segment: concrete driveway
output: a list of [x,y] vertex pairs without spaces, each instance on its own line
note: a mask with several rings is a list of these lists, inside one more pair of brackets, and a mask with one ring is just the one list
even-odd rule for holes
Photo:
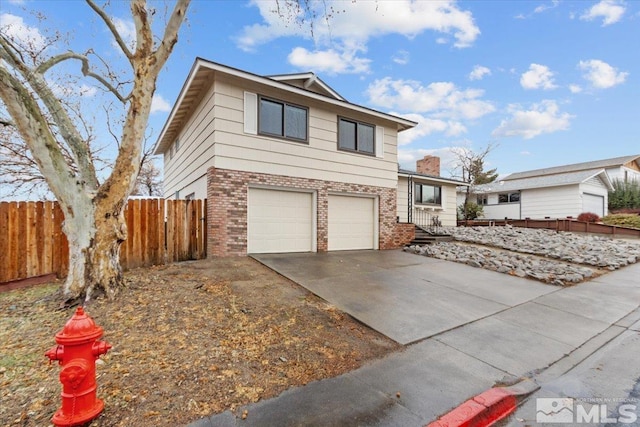
[[[397,251],[358,251],[315,254],[260,255],[255,258],[307,288],[379,331],[401,343],[414,343],[399,351],[338,377],[319,381],[286,391],[279,396],[198,420],[191,427],[239,426],[248,427],[269,425],[290,426],[423,426],[470,398],[500,382],[529,378],[525,383],[542,386],[534,397],[593,397],[638,402],[640,365],[636,362],[640,344],[640,263],[572,287],[560,288],[502,274]],[[514,425],[533,425],[537,408],[533,396],[509,421]]]
[[557,292],[560,288],[463,265],[406,253],[399,250],[391,251],[359,251],[293,254],[269,254],[253,255],[255,259],[314,293],[365,324],[401,344],[416,342],[519,305],[548,293]]

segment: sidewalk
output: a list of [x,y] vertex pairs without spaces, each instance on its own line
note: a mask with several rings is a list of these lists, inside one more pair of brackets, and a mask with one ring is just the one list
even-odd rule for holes
[[[597,358],[598,352],[612,352],[604,345],[615,339],[637,343],[640,315],[640,263],[573,287],[560,289],[408,346],[405,351],[397,353],[336,378],[315,382],[306,386],[289,390],[277,397],[238,409],[237,414],[247,411],[246,420],[227,412],[193,422],[192,427],[241,425],[246,426],[419,426],[427,424],[471,397],[499,383],[512,383],[523,377],[533,377],[540,383],[549,384],[589,357]],[[637,366],[637,355],[634,359],[628,352],[619,352],[616,363]],[[621,369],[617,376],[635,382],[638,377]],[[602,385],[602,393],[606,392],[606,378],[597,377],[593,383]],[[500,282],[502,275],[495,273],[494,281]]]

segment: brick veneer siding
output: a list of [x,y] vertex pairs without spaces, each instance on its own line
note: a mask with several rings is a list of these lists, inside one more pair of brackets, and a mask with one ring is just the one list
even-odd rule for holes
[[393,247],[402,247],[410,243],[415,237],[415,225],[412,223],[396,223],[396,229],[392,241]]
[[208,243],[207,252],[208,256],[228,256],[247,255],[247,194],[250,186],[269,186],[295,189],[312,190],[317,193],[317,249],[320,253],[328,250],[328,195],[336,193],[371,195],[376,195],[379,199],[379,249],[391,249],[400,247],[412,239],[407,240],[406,224],[397,224],[396,219],[396,206],[397,200],[396,189],[338,182],[300,178],[213,168],[209,168],[207,174]]
[[423,159],[417,160],[416,165],[416,169],[417,173],[429,175],[434,176],[440,176],[440,158],[436,156],[426,155]]

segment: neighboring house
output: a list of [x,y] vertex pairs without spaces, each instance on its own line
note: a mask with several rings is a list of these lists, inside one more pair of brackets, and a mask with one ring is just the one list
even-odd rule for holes
[[617,180],[621,180],[626,182],[635,180],[640,182],[640,154],[635,155],[625,156],[614,158],[574,164],[547,168],[510,174],[505,180],[511,180],[564,173],[581,171],[605,169],[611,181]]
[[164,154],[164,189],[166,198],[208,198],[208,254],[212,256],[275,252],[299,252],[360,249],[385,249],[402,246],[413,233],[413,224],[398,223],[398,199],[397,133],[415,127],[415,122],[348,102],[313,73],[306,73],[265,77],[197,58],[155,146],[155,154]]
[[[474,195],[472,200],[483,206],[483,217],[493,219],[556,218],[575,217],[584,212],[592,212],[602,216],[606,215],[608,210],[608,192],[612,190],[612,178],[630,181],[640,179],[640,155],[635,155],[515,173],[493,183],[474,187]],[[464,203],[464,191],[458,190],[458,205]]]

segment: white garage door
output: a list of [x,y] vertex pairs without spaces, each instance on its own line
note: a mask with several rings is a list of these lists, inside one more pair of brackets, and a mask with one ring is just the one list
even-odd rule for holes
[[313,250],[313,214],[313,195],[309,193],[264,189],[250,188],[248,193],[247,210],[247,253],[256,253],[309,252]]
[[375,249],[375,229],[376,223],[375,200],[370,198],[346,196],[330,195],[328,199],[328,250],[345,250],[368,249]]
[[582,212],[591,212],[596,214],[601,217],[604,216],[604,196],[583,193],[583,207]]

